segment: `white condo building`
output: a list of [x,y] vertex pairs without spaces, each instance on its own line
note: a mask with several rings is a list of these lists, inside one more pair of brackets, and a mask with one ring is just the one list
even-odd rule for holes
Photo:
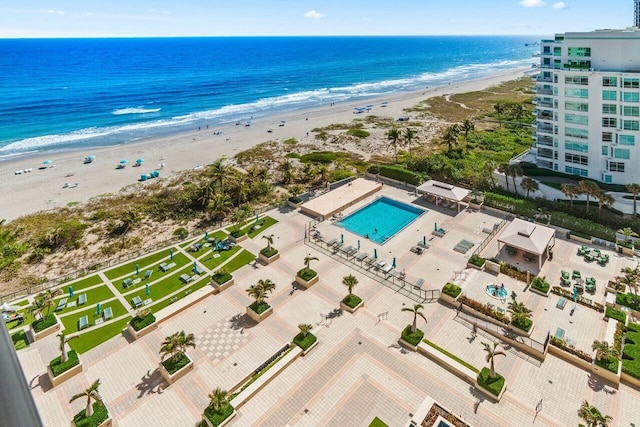
[[534,142],[532,150],[538,166],[607,183],[625,184],[640,181],[640,28],[633,27],[625,30],[599,30],[592,32],[575,32],[556,35],[554,40],[541,40],[540,72],[536,79]]

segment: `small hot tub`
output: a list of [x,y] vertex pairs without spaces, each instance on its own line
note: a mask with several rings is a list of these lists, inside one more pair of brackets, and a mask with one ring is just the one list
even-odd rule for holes
[[493,298],[504,299],[508,296],[508,292],[504,286],[503,285],[499,286],[498,286],[494,284],[489,284],[486,288],[486,293]]

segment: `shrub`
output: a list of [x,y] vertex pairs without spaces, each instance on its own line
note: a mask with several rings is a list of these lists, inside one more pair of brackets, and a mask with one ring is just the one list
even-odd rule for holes
[[246,234],[246,231],[242,229],[237,229],[239,230],[235,230],[231,231],[230,235],[234,237],[234,238],[238,238]]
[[623,357],[622,364],[622,371],[636,378],[640,378],[640,325],[630,323],[627,329],[626,335],[624,339]]
[[[420,174],[409,170],[401,166],[391,165],[378,165],[377,168],[379,174],[385,177],[408,183],[414,185],[419,185],[423,179]],[[372,173],[371,168],[369,168],[369,172]]]
[[605,312],[605,316],[609,318],[617,320],[623,324],[626,322],[626,315],[627,314],[622,311],[612,307],[606,307]]
[[500,272],[516,279],[520,281],[526,282],[527,278],[527,273],[519,268],[503,261],[499,260],[496,258],[491,258],[491,261],[500,264]]
[[346,132],[350,135],[360,138],[365,138],[371,135],[370,134],[369,132],[362,129],[357,129],[353,128],[355,129],[350,129]]
[[417,328],[413,334],[411,331],[411,325],[407,325],[403,331],[401,335],[402,339],[412,345],[417,346],[422,340],[424,336],[424,332]]
[[187,355],[182,352],[174,357],[170,357],[163,361],[162,360],[162,364],[169,373],[169,374],[173,374],[186,366],[190,361]]
[[475,372],[475,373],[479,373],[479,369],[467,362],[463,360],[432,342],[424,338],[423,342],[454,360],[462,365]]
[[591,236],[611,241],[615,241],[615,230],[604,225],[587,219],[579,218],[563,212],[553,212],[551,219],[551,223],[556,226],[562,227],[571,230],[574,235],[577,232],[583,235],[587,235],[589,239]]
[[135,331],[139,331],[155,322],[156,320],[155,316],[151,313],[150,312],[143,317],[137,316],[135,316],[130,322],[130,324]]
[[80,363],[77,352],[75,350],[71,350],[67,353],[68,359],[65,363],[61,363],[61,357],[59,356],[54,359],[50,362],[50,367],[54,377],[56,377],[72,368]]
[[303,268],[297,272],[297,276],[305,280],[306,281],[308,281],[314,278],[317,274],[313,269],[309,269],[307,273],[307,268]]
[[495,378],[490,378],[489,374],[490,372],[489,368],[484,367],[480,372],[477,378],[478,385],[479,385],[490,392],[496,396],[498,396],[502,390],[504,386],[505,381],[504,377],[497,373],[496,372]]
[[309,162],[315,163],[330,164],[336,160],[338,156],[338,154],[334,152],[328,151],[323,151],[319,152],[314,152],[302,155],[299,160],[304,163]]
[[55,317],[52,313],[40,319],[34,321],[31,325],[34,331],[36,332],[40,332],[56,324],[57,322]]
[[293,138],[289,138],[283,141],[283,144],[290,145],[295,145],[299,142],[298,141],[296,138],[292,137]]
[[260,303],[256,302],[253,302],[253,303],[249,305],[249,308],[257,314],[259,315],[261,314],[270,308],[269,304],[265,302]]
[[189,234],[188,230],[184,227],[180,227],[175,230],[174,229],[173,235],[177,236],[182,239],[186,238]]
[[523,319],[519,321],[515,320],[512,320],[511,325],[517,328],[526,332],[529,332],[534,322],[530,319]]
[[507,211],[518,215],[529,216],[533,216],[533,214],[537,213],[537,205],[533,202],[492,192],[486,192],[484,201],[485,205]]
[[91,417],[87,418],[85,416],[85,411],[84,409],[76,414],[73,419],[76,427],[96,427],[103,423],[108,417],[108,412],[105,405],[98,402],[94,402],[93,407],[94,411]]
[[374,174],[376,175],[380,173],[380,170],[378,165],[371,165],[367,170],[370,174]]
[[[616,302],[618,305],[622,305],[628,307],[629,307],[635,310],[640,310],[640,303],[636,301],[634,295],[631,293],[624,294],[620,293],[619,292],[616,296]],[[640,297],[638,299],[640,302]]]
[[312,345],[317,341],[317,337],[311,333],[310,332],[305,335],[304,337],[301,332],[295,336],[293,340],[294,344],[298,345],[301,349],[305,351]]
[[482,257],[476,254],[474,254],[469,258],[468,262],[480,268],[481,267],[483,266],[485,262],[485,258]]
[[498,312],[494,309],[488,307],[483,303],[472,299],[462,294],[458,299],[459,302],[469,307],[474,310],[494,319],[504,324],[509,324],[510,320],[505,314]]
[[550,284],[543,278],[537,276],[532,279],[531,286],[531,288],[535,289],[541,292],[546,294],[548,293],[550,288]]
[[223,408],[218,411],[213,410],[212,406],[207,406],[204,411],[205,416],[214,426],[218,426],[232,414],[234,410],[233,406],[230,403]]
[[593,359],[591,355],[583,351],[574,348],[568,347],[565,341],[561,339],[552,336],[550,339],[550,343],[556,347],[557,347],[589,363],[593,363]]
[[329,173],[328,178],[330,182],[334,182],[349,178],[355,175],[354,173],[348,170],[342,169],[337,169],[335,170],[331,170]]
[[263,255],[268,258],[270,258],[278,253],[278,250],[272,247],[270,248],[265,247],[259,252]]
[[461,292],[462,291],[460,287],[456,285],[451,283],[446,283],[442,289],[443,293],[456,299]]
[[342,301],[344,304],[353,309],[357,306],[362,302],[361,298],[354,294],[350,294],[346,296],[345,297]]
[[[287,199],[292,203],[297,204],[302,203],[303,200],[300,198],[296,196],[292,196]],[[233,234],[232,232],[231,234]],[[235,235],[234,237],[236,237]]]

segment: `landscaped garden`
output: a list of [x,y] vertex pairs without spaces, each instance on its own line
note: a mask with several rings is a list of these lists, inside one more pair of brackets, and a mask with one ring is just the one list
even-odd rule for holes
[[174,258],[172,262],[178,262],[175,258],[179,254],[178,249],[172,248],[167,248],[148,256],[127,263],[105,271],[105,275],[109,280],[113,281],[118,278],[126,276],[131,276],[136,274],[136,263],[138,266],[138,270],[143,274],[148,269],[157,270],[157,263],[166,258],[169,258],[170,254],[169,251],[173,250],[174,254]]
[[634,323],[630,323],[625,336],[622,359],[622,371],[636,378],[640,379],[640,325]]

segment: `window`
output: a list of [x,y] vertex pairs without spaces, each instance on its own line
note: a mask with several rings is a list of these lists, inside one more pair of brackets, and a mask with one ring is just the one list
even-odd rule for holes
[[588,166],[588,156],[579,155],[570,153],[565,153],[565,162],[570,163],[580,164],[581,165]]
[[623,145],[634,146],[635,144],[635,136],[631,135],[619,135],[618,140],[618,144]]
[[640,115],[640,107],[632,106],[624,106],[623,109],[623,116],[639,117]]
[[609,163],[608,161],[608,170],[611,172],[620,172],[624,173],[625,171],[625,164],[622,162],[614,162],[610,161]]
[[602,100],[609,101],[616,101],[617,99],[617,91],[613,90],[603,90],[602,99]]
[[570,114],[565,114],[565,122],[568,123],[584,125],[588,125],[588,116],[584,115]]
[[582,152],[588,152],[589,148],[588,144],[584,143],[573,142],[569,141],[565,141],[565,149],[568,150]]
[[625,130],[629,130],[636,131],[640,130],[640,122],[636,120],[624,120],[623,123],[623,129]]
[[601,154],[604,156],[608,156],[609,154],[609,147],[605,145],[603,145],[601,149]]
[[628,149],[614,148],[613,153],[613,157],[617,159],[626,159],[626,160],[630,159],[630,150]]
[[568,56],[573,57],[590,57],[591,55],[591,48],[587,47],[569,47],[568,50]]
[[576,128],[566,127],[565,130],[565,136],[570,137],[572,137],[582,139],[588,139],[588,130],[584,129],[580,129]]
[[624,102],[635,103],[639,103],[640,101],[640,93],[636,92],[623,92],[623,100]]
[[613,140],[613,136],[612,132],[602,132],[602,141],[605,142],[612,142]]
[[605,114],[617,114],[617,105],[615,104],[602,104],[602,113]]
[[565,96],[571,98],[584,98],[584,99],[588,98],[588,89],[574,88],[565,88]]
[[603,182],[608,183],[612,183],[612,175],[603,174]]
[[565,173],[576,175],[584,177],[588,177],[588,170],[569,166],[565,166]]
[[566,75],[565,78],[565,84],[583,85],[587,86],[589,84],[588,81],[588,77],[586,76],[570,75]]
[[554,51],[553,52],[554,56],[561,56],[561,47],[554,47]]
[[602,80],[602,86],[607,87],[617,87],[617,77],[603,77]]
[[623,87],[626,88],[636,88],[634,89],[640,88],[640,79],[638,78],[624,78],[623,81]]
[[576,102],[565,102],[565,110],[575,111],[588,112],[588,103]]
[[615,118],[602,117],[602,127],[611,128],[615,128],[617,125],[617,119]]

